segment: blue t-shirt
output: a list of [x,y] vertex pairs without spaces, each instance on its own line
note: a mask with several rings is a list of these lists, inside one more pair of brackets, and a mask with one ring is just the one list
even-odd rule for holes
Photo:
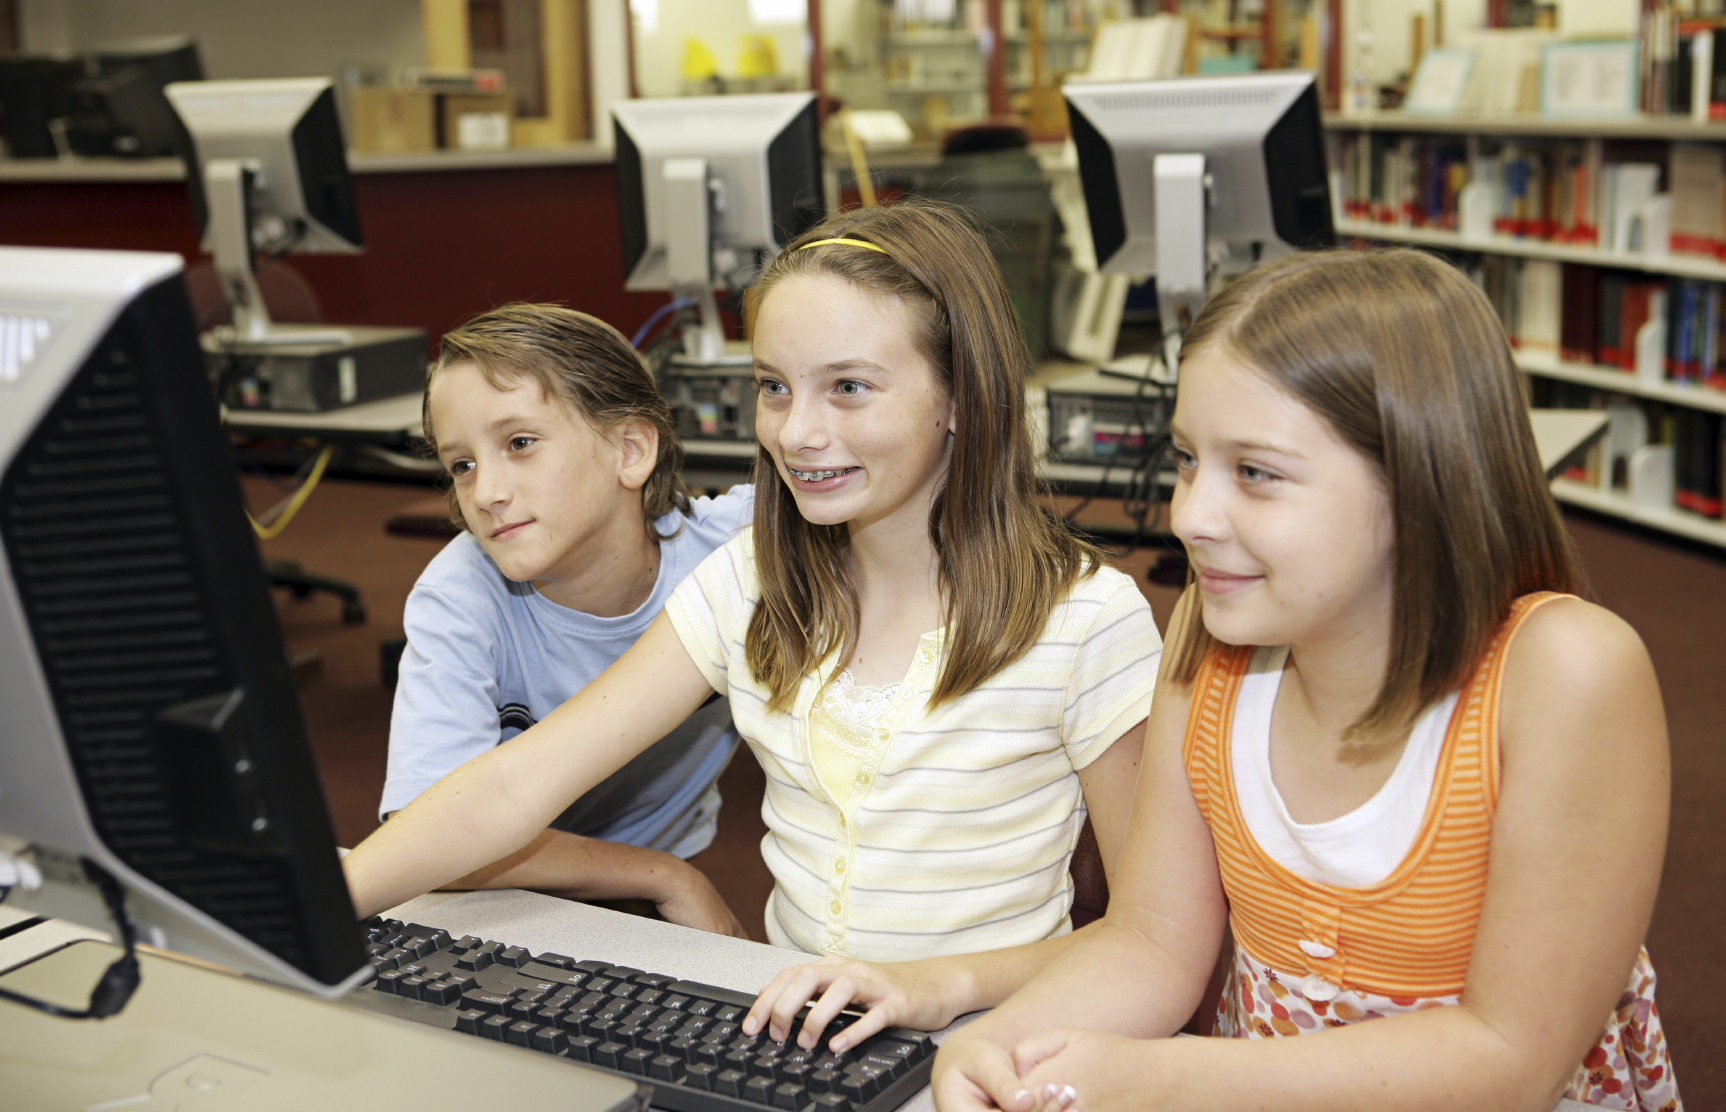
[[[407,599],[403,622],[407,639],[392,713],[387,776],[379,815],[401,809],[457,766],[524,731],[575,694],[630,648],[661,611],[672,590],[712,551],[753,520],[754,489],[744,484],[717,498],[694,499],[690,515],[667,514],[655,523],[661,536],[681,527],[676,537],[660,542],[660,569],[649,599],[627,616],[603,618],[565,607],[542,596],[531,584],[508,580],[469,532],[456,537],[427,565]],[[572,833],[690,856],[703,850],[713,839],[720,796],[715,783],[737,742],[727,702],[716,696],[685,722],[571,805],[552,825]]]

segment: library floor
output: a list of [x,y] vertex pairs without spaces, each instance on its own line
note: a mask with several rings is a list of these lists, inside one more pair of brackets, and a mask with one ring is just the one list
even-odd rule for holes
[[[1597,599],[1633,623],[1651,650],[1665,697],[1673,755],[1672,823],[1662,886],[1647,944],[1662,978],[1658,996],[1687,1105],[1694,1109],[1726,1108],[1726,1011],[1726,963],[1720,959],[1726,918],[1726,678],[1726,559],[1584,515],[1566,515]],[[416,576],[442,542],[386,535],[382,523],[398,510],[427,496],[425,489],[390,483],[325,482],[284,535],[263,545],[266,556],[299,560],[307,570],[347,578],[361,589],[370,616],[367,625],[344,627],[335,601],[327,596],[298,601],[279,591],[279,609],[290,652],[316,651],[321,661],[303,671],[302,701],[340,840],[350,846],[376,827],[375,809],[384,775],[391,693],[379,682],[378,641],[399,635],[403,602]],[[759,856],[761,773],[754,761],[740,754],[720,781],[725,801],[716,844],[696,859],[756,938],[763,940],[762,910],[771,882]],[[1162,626],[1177,592],[1144,581],[1152,555],[1142,551],[1119,562],[1141,585]],[[248,498],[261,508],[281,497],[265,480],[247,479]],[[1112,507],[1100,504],[1092,510],[1105,520]]]

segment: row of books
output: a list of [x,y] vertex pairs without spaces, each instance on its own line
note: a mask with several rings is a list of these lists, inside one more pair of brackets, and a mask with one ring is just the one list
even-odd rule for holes
[[1725,289],[1720,283],[1663,277],[1591,266],[1499,256],[1461,262],[1486,292],[1505,324],[1511,343],[1521,352],[1589,366],[1611,368],[1647,377],[1726,390]]
[[1658,466],[1670,468],[1669,482],[1671,507],[1716,520],[1726,517],[1726,415],[1691,408],[1666,405],[1559,381],[1535,379],[1532,400],[1537,407],[1602,409],[1610,415],[1609,431],[1578,458],[1568,462],[1562,477],[1605,490],[1637,495],[1631,470],[1638,462],[1638,450],[1650,445],[1671,448],[1655,458]]
[[[1595,139],[1501,139],[1497,137],[1345,132],[1337,134],[1336,161],[1342,176],[1341,210],[1352,219],[1391,225],[1437,229],[1476,236],[1490,234],[1625,251],[1661,251],[1726,260],[1726,145]],[[1670,199],[1669,243],[1649,244],[1650,206],[1663,194]]]

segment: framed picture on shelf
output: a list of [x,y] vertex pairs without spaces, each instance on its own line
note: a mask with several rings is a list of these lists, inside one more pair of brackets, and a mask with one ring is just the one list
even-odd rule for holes
[[1592,118],[1635,117],[1638,112],[1638,45],[1634,40],[1550,43],[1543,50],[1541,78],[1541,111],[1544,116],[1560,118]]
[[1422,56],[1403,106],[1404,110],[1412,114],[1452,116],[1457,113],[1476,60],[1476,53],[1473,49],[1451,48],[1430,49]]

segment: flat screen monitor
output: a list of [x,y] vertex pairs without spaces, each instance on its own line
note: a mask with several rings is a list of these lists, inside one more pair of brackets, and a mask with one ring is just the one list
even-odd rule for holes
[[[269,318],[255,283],[255,259],[259,253],[358,253],[365,244],[332,82],[326,78],[173,83],[165,92],[185,126],[184,156],[192,205],[204,248],[211,253],[233,311],[238,337],[263,342],[270,338]],[[304,330],[292,334],[292,342],[309,342]]]
[[[619,202],[628,290],[663,290],[702,284],[743,288],[782,247],[825,216],[817,103],[812,93],[627,100],[613,105]],[[679,169],[693,170],[695,161],[702,164],[696,190],[706,192],[707,202],[697,214],[681,203]],[[689,242],[688,236],[704,234],[708,242]],[[692,262],[679,266],[677,256],[686,253]]]
[[1318,92],[1311,73],[1271,72],[1064,87],[1097,260],[1103,273],[1155,274],[1157,230],[1154,164],[1159,155],[1195,154],[1204,157],[1208,196],[1204,218],[1206,234],[1212,241],[1258,247],[1263,256],[1334,244],[1335,240]]
[[0,133],[5,139],[7,158],[55,158],[72,151],[68,131],[73,87],[88,75],[85,59],[59,55],[12,54],[0,56]]
[[232,454],[221,429],[177,255],[0,247],[0,673],[5,722],[0,764],[0,864],[25,863],[6,902],[99,928],[112,928],[98,876],[118,881],[139,940],[327,996],[346,990],[369,970],[254,537],[245,518]]
[[1103,274],[1154,275],[1168,368],[1176,367],[1182,335],[1204,303],[1215,278],[1291,251],[1333,245],[1335,238],[1319,101],[1313,74],[1302,72],[1261,73],[1102,84],[1069,84],[1064,91],[1096,258]]
[[102,157],[172,157],[179,148],[179,123],[163,92],[171,82],[203,80],[204,72],[197,45],[188,35],[152,37],[122,41],[99,48],[90,60],[94,75],[73,85],[69,133],[70,146],[79,155]]

